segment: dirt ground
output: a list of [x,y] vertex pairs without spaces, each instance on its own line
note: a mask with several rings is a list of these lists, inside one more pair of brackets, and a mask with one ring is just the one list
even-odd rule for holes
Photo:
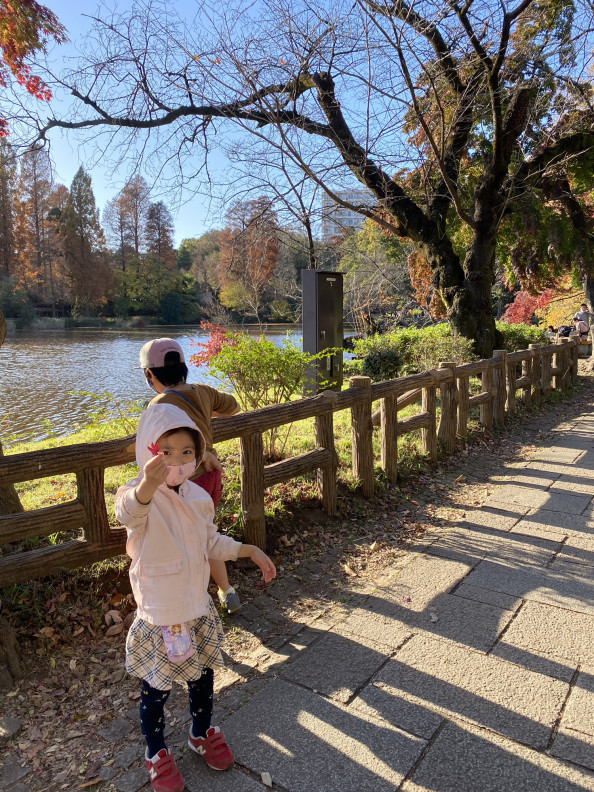
[[[339,517],[330,519],[317,508],[303,509],[273,531],[273,553],[278,569],[278,579],[267,587],[259,579],[257,571],[243,563],[230,566],[230,576],[246,604],[234,617],[225,616],[227,668],[216,675],[215,722],[221,722],[278,671],[279,651],[290,652],[307,639],[307,631],[337,620],[355,594],[372,590],[385,576],[407,562],[411,552],[462,517],[467,509],[481,505],[497,483],[523,464],[535,447],[550,440],[558,426],[578,415],[594,398],[594,378],[581,377],[571,397],[511,420],[503,431],[474,437],[451,457],[416,478],[394,488],[380,486],[372,502],[342,494]],[[19,609],[1,613],[15,626],[23,651],[25,677],[15,689],[0,694],[0,717],[16,718],[15,733],[4,746],[0,774],[0,789],[13,792],[77,789],[107,790],[122,771],[141,767],[142,737],[135,723],[140,684],[124,672],[125,632],[132,619],[134,605],[125,573],[72,588],[66,579],[55,581],[49,597],[47,582],[24,589]],[[188,719],[182,693],[170,699],[167,710],[169,730]],[[19,765],[27,774],[11,773]],[[122,726],[124,714],[131,726]]]

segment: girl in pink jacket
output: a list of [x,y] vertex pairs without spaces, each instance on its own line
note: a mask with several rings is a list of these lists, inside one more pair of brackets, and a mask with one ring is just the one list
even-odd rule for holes
[[156,404],[148,407],[139,420],[136,442],[136,458],[141,474],[118,489],[115,504],[116,518],[128,528],[127,552],[131,559],[130,579],[137,606],[137,612],[126,641],[126,669],[142,680],[140,703],[141,728],[147,744],[145,762],[154,792],[183,792],[184,781],[164,740],[164,707],[173,683],[188,684],[192,722],[188,740],[189,747],[204,757],[209,766],[223,771],[233,764],[233,756],[219,728],[210,725],[213,705],[213,668],[223,665],[221,650],[223,632],[218,615],[208,592],[209,558],[224,560],[249,557],[262,569],[264,580],[269,582],[277,574],[273,563],[258,547],[240,543],[217,532],[212,500],[202,488],[187,480],[201,459],[205,446],[201,433],[183,410],[171,404]]

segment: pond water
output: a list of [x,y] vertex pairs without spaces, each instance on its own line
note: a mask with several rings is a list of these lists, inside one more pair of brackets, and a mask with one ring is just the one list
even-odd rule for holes
[[[73,432],[77,424],[85,423],[89,413],[106,403],[111,414],[117,414],[118,407],[131,401],[145,401],[153,395],[146,383],[141,369],[137,367],[139,350],[146,341],[163,336],[175,338],[181,345],[187,359],[196,351],[190,341],[204,342],[207,337],[198,327],[171,327],[150,327],[134,330],[107,330],[87,329],[30,332],[20,331],[7,337],[0,350],[0,435],[5,441],[16,435],[39,441],[51,434],[63,436]],[[217,386],[217,381],[212,378],[205,367],[189,366],[189,381],[200,381]],[[287,328],[268,329],[265,335],[279,345],[287,332]],[[100,395],[105,392],[113,395],[113,401],[97,400],[92,394]],[[296,338],[301,341],[300,330],[295,330]],[[83,391],[83,395],[72,393]]]

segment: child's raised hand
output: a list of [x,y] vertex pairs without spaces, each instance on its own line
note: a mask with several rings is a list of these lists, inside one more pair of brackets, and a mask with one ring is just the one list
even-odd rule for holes
[[144,466],[142,479],[135,489],[135,495],[138,502],[145,505],[149,503],[158,487],[165,482],[169,471],[162,455],[163,454],[157,454],[147,461]]
[[156,487],[165,482],[168,475],[169,471],[162,454],[157,454],[146,462],[143,469],[143,477],[148,483],[154,485]]
[[276,568],[274,563],[262,550],[253,545],[253,549],[250,555],[251,560],[260,567],[265,582],[269,582],[276,577]]

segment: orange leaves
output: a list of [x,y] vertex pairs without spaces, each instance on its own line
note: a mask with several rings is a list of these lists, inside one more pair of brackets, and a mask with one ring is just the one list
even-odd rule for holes
[[[0,0],[0,85],[5,86],[10,73],[26,91],[40,101],[48,101],[51,97],[51,92],[44,82],[38,76],[31,74],[31,67],[25,63],[26,59],[39,51],[45,51],[47,39],[52,38],[59,43],[66,41],[65,29],[51,11],[33,0],[20,0],[16,2]],[[6,121],[0,118],[0,136],[6,136],[8,132]]]

